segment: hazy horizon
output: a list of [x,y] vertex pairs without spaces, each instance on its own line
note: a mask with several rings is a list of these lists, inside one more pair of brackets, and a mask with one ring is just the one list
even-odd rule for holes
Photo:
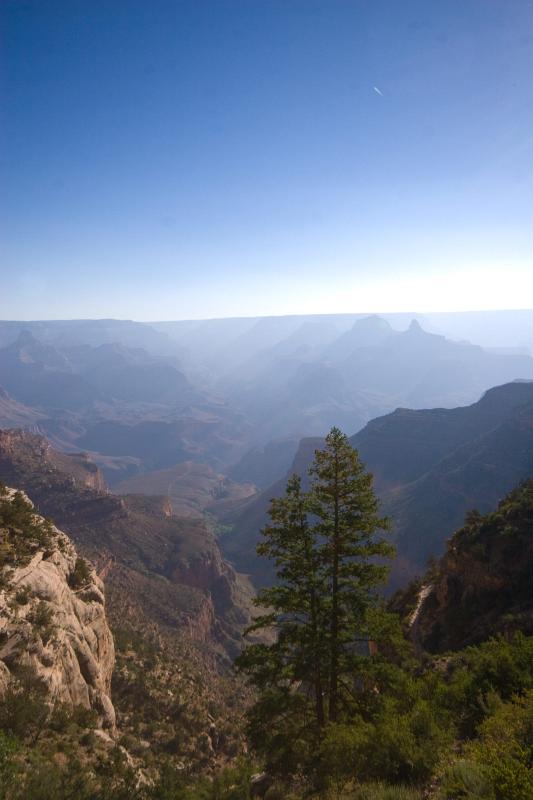
[[338,312],[317,311],[270,314],[239,314],[231,315],[164,318],[158,319],[151,318],[143,319],[132,317],[105,316],[83,317],[66,316],[56,317],[32,317],[28,316],[12,317],[1,317],[2,322],[72,322],[95,321],[139,322],[147,325],[174,322],[206,322],[215,320],[278,318],[307,317],[323,317],[342,316],[346,317],[359,316],[381,316],[422,317],[426,315],[464,315],[503,314],[507,312],[529,313],[533,312],[533,306],[525,307],[515,308],[503,308],[469,309],[460,310],[446,309],[435,311],[428,309],[417,310],[413,309],[393,311],[379,310],[361,311],[357,310]]

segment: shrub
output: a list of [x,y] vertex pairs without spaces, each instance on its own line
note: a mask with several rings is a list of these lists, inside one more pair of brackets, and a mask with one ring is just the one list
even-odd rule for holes
[[475,761],[485,769],[493,785],[496,800],[531,800],[533,783],[533,691],[529,691],[524,697],[519,697],[501,705],[493,715],[483,722],[479,729],[480,738],[469,747],[469,752]]
[[15,600],[16,604],[21,605],[26,605],[29,600],[31,595],[31,591],[29,587],[25,586],[18,590],[15,595]]
[[88,562],[83,558],[78,557],[75,563],[75,567],[68,577],[68,583],[70,587],[75,590],[85,587],[91,580],[91,568]]
[[425,699],[417,699],[409,711],[400,714],[395,703],[391,702],[386,705],[376,724],[375,739],[372,743],[367,754],[369,778],[389,780],[393,782],[419,783],[429,778],[443,751],[451,743],[451,731],[445,726],[439,725],[430,705]]
[[34,741],[40,734],[49,716],[49,707],[46,701],[47,695],[46,685],[30,670],[26,668],[19,670],[17,675],[11,682],[0,704],[0,730],[23,741]]
[[370,744],[373,739],[375,732],[374,726],[359,718],[349,725],[329,725],[321,747],[319,757],[316,765],[320,773],[319,778],[329,786],[340,792],[351,781],[359,778]]
[[1,532],[0,566],[11,565],[19,566],[27,564],[35,552],[41,548],[46,554],[51,547],[54,538],[52,524],[36,516],[32,506],[21,492],[17,492],[10,498],[0,495],[0,528]]
[[0,729],[0,800],[5,797],[5,789],[13,777],[16,771],[16,756],[18,748],[18,741],[11,735]]
[[328,730],[321,750],[320,768],[328,777],[329,784],[334,786],[339,790],[353,780],[361,781],[386,780],[392,783],[421,783],[430,777],[442,753],[451,742],[452,732],[445,726],[439,725],[428,702],[422,699],[415,700],[409,710],[402,710],[393,699],[389,698],[383,705],[381,712],[373,723],[368,723],[359,718],[346,725],[331,726]]
[[75,726],[82,729],[94,729],[98,722],[98,714],[94,709],[90,709],[79,706],[72,707],[66,704],[56,702],[50,715],[47,723],[47,727],[57,732],[64,732],[71,726]]
[[487,770],[479,764],[469,760],[460,760],[449,767],[444,776],[440,793],[441,800],[495,800],[494,790]]
[[423,794],[418,790],[412,787],[397,785],[393,785],[380,782],[362,785],[353,797],[353,800],[422,800]]
[[533,637],[527,637],[519,633],[509,641],[501,637],[490,640],[481,645],[468,648],[457,656],[451,663],[452,674],[447,687],[438,700],[458,717],[460,733],[466,738],[473,736],[477,727],[494,709],[494,697],[507,701],[515,695],[533,688]]
[[56,627],[52,621],[54,616],[52,608],[44,600],[40,600],[36,608],[33,609],[27,617],[28,621],[32,623],[36,631],[40,636],[45,645],[51,638]]

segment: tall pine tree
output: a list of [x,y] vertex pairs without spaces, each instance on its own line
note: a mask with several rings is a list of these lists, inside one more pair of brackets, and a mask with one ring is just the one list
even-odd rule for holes
[[315,460],[310,470],[312,481],[307,503],[308,508],[315,518],[314,530],[319,573],[328,590],[325,598],[327,626],[322,635],[326,642],[329,656],[328,671],[328,720],[337,722],[343,687],[349,691],[350,676],[355,669],[357,658],[357,642],[366,631],[367,612],[377,601],[376,588],[386,580],[388,568],[382,560],[393,555],[394,549],[377,533],[387,529],[389,521],[378,514],[378,502],[372,487],[372,476],[365,471],[357,452],[338,428],[333,428],[326,438],[326,448],[315,452]]
[[378,602],[376,590],[388,571],[382,560],[392,554],[392,549],[379,534],[389,523],[378,514],[378,504],[372,488],[372,477],[367,473],[346,436],[335,428],[327,435],[325,448],[315,452],[315,460],[309,471],[311,481],[309,491],[303,492],[299,476],[294,476],[289,480],[284,497],[272,500],[270,511],[271,523],[265,527],[257,553],[273,560],[276,567],[277,583],[259,593],[256,604],[268,610],[257,618],[250,631],[274,631],[274,642],[251,644],[237,660],[237,667],[247,674],[259,691],[259,699],[250,714],[252,741],[289,770],[306,746],[311,753],[327,722],[336,722],[357,678],[358,640],[369,634],[368,613]]

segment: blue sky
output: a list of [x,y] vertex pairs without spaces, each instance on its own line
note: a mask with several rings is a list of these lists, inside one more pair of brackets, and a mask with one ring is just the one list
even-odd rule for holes
[[532,307],[533,298],[533,4],[526,0],[75,0],[1,0],[1,270],[0,316],[4,318],[105,317],[164,319],[263,314]]

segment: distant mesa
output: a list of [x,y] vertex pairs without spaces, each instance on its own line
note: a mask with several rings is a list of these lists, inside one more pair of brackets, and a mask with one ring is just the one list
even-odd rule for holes
[[414,333],[419,333],[424,332],[420,324],[417,320],[413,318],[410,323],[408,330],[409,332]]
[[[518,352],[496,352],[433,331],[439,329],[436,315],[371,315],[345,314],[296,316],[145,324],[113,320],[0,322],[0,378],[0,383],[12,400],[1,402],[0,419],[5,426],[31,427],[35,422],[59,449],[89,449],[105,470],[108,481],[117,482],[147,471],[170,468],[181,461],[196,461],[224,474],[251,450],[260,451],[273,441],[323,435],[333,424],[352,432],[362,429],[366,423],[397,408],[454,408],[474,402],[490,387],[518,379],[533,379],[533,358]],[[280,452],[267,451],[256,475],[263,488],[287,465]],[[516,342],[527,342],[526,322],[533,319],[532,313],[508,317],[517,324]],[[479,318],[444,318],[440,330],[460,331],[457,322]]]
[[374,347],[380,346],[396,332],[393,329],[387,321],[376,315],[372,315],[355,321],[351,329],[332,342],[325,352],[326,357],[338,361],[345,359],[355,350],[359,348]]

